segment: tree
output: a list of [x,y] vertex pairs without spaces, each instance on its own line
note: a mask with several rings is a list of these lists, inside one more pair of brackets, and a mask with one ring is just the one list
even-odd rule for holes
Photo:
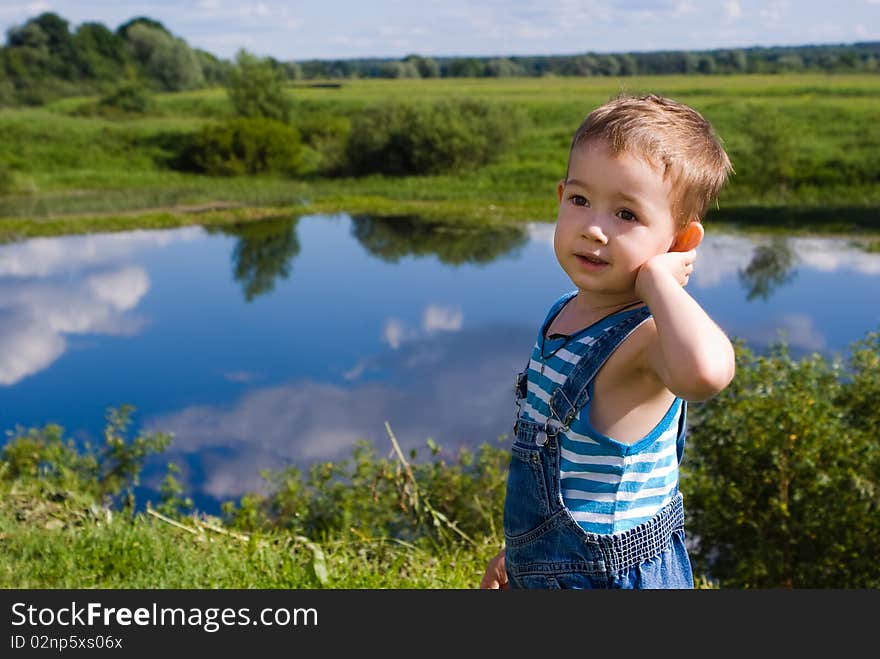
[[428,58],[417,55],[409,55],[402,61],[409,62],[415,65],[419,73],[419,76],[423,78],[432,78],[440,76],[440,67],[436,60],[432,58]]
[[6,68],[14,79],[24,80],[44,77],[48,72],[50,56],[48,45],[48,37],[39,25],[31,21],[20,27],[14,27],[8,31],[8,46],[5,52]]
[[627,76],[638,75],[638,62],[632,54],[627,53],[618,56],[618,60],[620,64],[620,75]]
[[493,58],[488,61],[485,66],[485,75],[489,77],[513,77],[521,75],[522,71],[519,66],[508,58]]
[[483,66],[479,59],[471,57],[472,58],[456,58],[449,61],[446,69],[448,77],[480,77],[483,72]]
[[46,12],[28,22],[39,27],[46,37],[46,46],[49,52],[48,65],[48,73],[66,80],[72,80],[76,78],[77,74],[75,49],[68,22],[53,12]]
[[382,63],[379,67],[378,72],[378,77],[395,79],[400,78],[420,78],[419,70],[413,62],[405,61],[391,61]]
[[194,52],[201,68],[204,80],[207,85],[220,85],[225,82],[229,73],[231,66],[228,60],[221,60],[214,55],[206,51],[199,49],[195,49]]
[[81,77],[95,80],[114,81],[123,76],[126,67],[131,61],[125,42],[121,37],[102,24],[93,22],[83,24],[78,27],[73,37],[73,41],[78,69]]
[[287,123],[290,117],[291,103],[283,89],[284,82],[281,72],[266,59],[257,57],[242,49],[238,51],[235,65],[231,71],[225,87],[236,116],[247,118],[265,118]]
[[203,84],[204,80],[201,65],[197,56],[183,40],[174,37],[165,30],[151,25],[144,21],[139,21],[129,27],[123,32],[134,57],[141,65],[146,75],[166,91],[180,91],[197,88]]

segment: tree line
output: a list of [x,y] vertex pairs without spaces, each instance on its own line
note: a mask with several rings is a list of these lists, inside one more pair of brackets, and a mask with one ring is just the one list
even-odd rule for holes
[[[54,12],[45,12],[7,30],[6,43],[0,50],[0,106],[27,104],[36,105],[64,96],[87,93],[108,93],[121,83],[142,84],[154,91],[181,91],[223,84],[235,72],[235,63],[189,45],[159,22],[147,17],[135,17],[112,30],[98,22],[86,22],[72,28],[69,22]],[[880,41],[849,44],[685,51],[629,52],[609,54],[587,53],[577,55],[488,57],[430,57],[413,54],[399,59],[389,58],[283,61],[270,57],[264,58],[284,80],[348,79],[353,78],[420,78],[546,76],[618,76],[675,74],[704,74],[880,71]]]

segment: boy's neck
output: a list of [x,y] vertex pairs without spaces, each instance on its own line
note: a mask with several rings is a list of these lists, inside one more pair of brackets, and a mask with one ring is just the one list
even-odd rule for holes
[[643,304],[643,301],[633,296],[629,298],[607,298],[590,293],[579,291],[562,310],[548,329],[548,333],[571,334],[585,327],[589,326],[614,313]]

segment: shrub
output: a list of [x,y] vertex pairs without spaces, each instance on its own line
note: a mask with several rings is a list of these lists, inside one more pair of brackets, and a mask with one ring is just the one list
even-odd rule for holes
[[154,104],[152,96],[146,86],[137,82],[127,82],[122,84],[99,101],[99,108],[107,110],[116,110],[123,113],[134,114],[141,114],[150,110]]
[[869,334],[866,340],[854,344],[847,369],[816,354],[794,361],[784,343],[774,346],[769,356],[759,356],[737,345],[737,374],[730,386],[715,398],[694,409],[688,448],[682,470],[682,488],[689,510],[689,532],[698,545],[692,555],[696,569],[720,580],[722,587],[880,588],[880,565],[877,561],[880,528],[880,333]]
[[92,116],[96,115],[111,118],[132,115],[141,115],[155,108],[155,103],[152,95],[145,85],[136,81],[128,81],[122,83],[103,96],[96,102],[88,102],[78,107],[73,111],[73,115]]
[[87,494],[108,503],[121,498],[128,505],[133,507],[135,486],[139,484],[144,460],[151,455],[163,452],[172,441],[169,433],[140,433],[133,439],[127,437],[134,407],[128,405],[108,409],[103,445],[77,447],[73,440],[63,438],[63,428],[52,423],[41,429],[17,430],[0,452],[0,478],[13,481],[17,479],[34,480],[53,492],[52,496],[63,498],[71,494]]
[[367,108],[353,119],[346,150],[348,168],[353,175],[377,173],[389,175],[412,175],[435,174],[478,167],[493,161],[511,146],[522,130],[525,115],[517,109],[475,100],[445,100],[432,105],[409,103],[390,104]]
[[214,175],[227,176],[273,173],[292,175],[299,171],[302,157],[302,146],[298,129],[270,119],[246,119],[238,118],[223,123],[206,126],[184,146],[180,167],[187,170]]
[[11,170],[4,164],[0,163],[0,195],[8,194],[14,191],[15,187],[15,178]]
[[[271,490],[270,495],[247,494],[236,503],[228,502],[223,506],[226,522],[233,528],[247,531],[285,529],[318,539],[344,536],[353,532],[359,537],[392,537],[409,542],[434,545],[482,536],[501,527],[501,515],[509,456],[506,448],[484,444],[476,451],[463,450],[450,461],[441,456],[439,447],[429,440],[431,459],[410,462],[379,457],[374,447],[361,441],[354,448],[352,461],[316,463],[305,476],[297,467],[265,474]],[[412,451],[409,458],[413,460],[418,456]]]
[[348,117],[329,114],[324,111],[306,111],[297,113],[295,123],[300,133],[303,144],[307,146],[310,152],[312,162],[311,170],[321,174],[333,175],[343,171],[345,164],[345,154],[346,142],[351,130],[351,121]]

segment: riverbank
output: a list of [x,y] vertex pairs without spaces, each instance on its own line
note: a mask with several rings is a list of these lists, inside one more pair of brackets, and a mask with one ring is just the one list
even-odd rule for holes
[[[151,114],[112,119],[83,115],[79,109],[95,99],[73,97],[42,108],[0,110],[0,128],[8,137],[0,148],[0,240],[9,241],[33,236],[180,226],[190,224],[219,225],[293,214],[336,213],[416,217],[446,224],[494,225],[554,220],[556,183],[564,171],[570,135],[588,110],[621,91],[663,93],[694,105],[713,122],[731,154],[737,172],[706,221],[759,230],[842,232],[880,232],[880,129],[873,117],[880,92],[880,75],[744,75],[736,76],[663,76],[639,78],[576,78],[445,80],[349,80],[334,88],[289,88],[294,107],[292,123],[307,135],[305,167],[297,177],[211,177],[174,170],[169,161],[173,144],[209,124],[231,115],[224,89],[160,95]],[[452,95],[524,108],[530,123],[514,148],[495,162],[478,169],[443,175],[345,177],[329,175],[323,167],[341,152],[345,124],[363,108],[386,101],[431,103]]]

